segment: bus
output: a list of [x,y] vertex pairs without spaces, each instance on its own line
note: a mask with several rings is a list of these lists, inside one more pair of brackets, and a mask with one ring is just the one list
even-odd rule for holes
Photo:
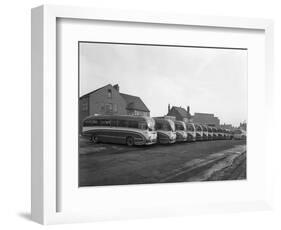
[[176,141],[176,137],[175,124],[172,120],[165,118],[154,118],[155,122],[155,128],[157,132],[157,139],[159,143],[164,144],[168,144],[175,143]]
[[219,136],[218,135],[218,131],[216,127],[212,127],[213,136],[213,140],[218,140]]
[[231,130],[229,131],[230,139],[233,139],[234,137],[234,132],[235,131]]
[[246,136],[246,131],[245,131],[241,129],[236,129],[235,131],[234,129],[233,139],[238,140],[246,140],[247,134]]
[[229,140],[230,138],[230,131],[227,129],[225,129],[225,139]]
[[88,117],[83,120],[82,132],[82,136],[89,137],[92,142],[95,143],[101,142],[108,143],[127,144],[128,146],[139,145],[149,145],[157,143],[157,133],[155,130],[155,122],[152,118],[143,116],[117,115],[93,115]]
[[176,141],[179,142],[183,142],[187,141],[187,131],[186,124],[182,121],[175,121],[174,124],[175,122],[176,137]]
[[194,124],[195,123],[186,123],[187,131],[187,139],[188,141],[192,141],[192,142],[196,141],[196,128]]
[[224,136],[223,129],[221,128],[216,129],[218,130],[218,139],[221,140],[225,137]]
[[201,125],[203,130],[203,140],[208,140],[208,127],[205,125]]
[[213,133],[212,128],[213,127],[207,126],[208,132],[208,140],[213,140]]
[[230,130],[228,130],[228,139],[231,140],[232,138],[232,131]]
[[203,140],[203,129],[201,125],[197,124],[195,124],[196,132],[196,141],[199,141]]

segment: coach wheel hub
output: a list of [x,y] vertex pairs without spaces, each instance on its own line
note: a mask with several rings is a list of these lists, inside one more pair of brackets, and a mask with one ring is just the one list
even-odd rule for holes
[[127,142],[128,147],[129,146],[133,146],[134,142],[134,141],[132,137],[128,137],[126,142]]

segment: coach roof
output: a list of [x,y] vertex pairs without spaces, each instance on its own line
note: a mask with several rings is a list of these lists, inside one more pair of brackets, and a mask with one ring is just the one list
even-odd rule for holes
[[120,120],[147,120],[145,121],[152,119],[152,118],[144,116],[140,116],[126,115],[103,115],[97,114],[95,115],[91,115],[85,118],[84,120],[91,119],[95,119],[99,120],[104,119],[115,120],[113,119]]

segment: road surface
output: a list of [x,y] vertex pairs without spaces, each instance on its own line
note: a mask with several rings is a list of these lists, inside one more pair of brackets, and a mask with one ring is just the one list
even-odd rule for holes
[[223,140],[188,143],[177,143],[170,145],[136,146],[130,147],[125,145],[105,144],[94,144],[85,139],[81,138],[79,154],[79,186],[93,186],[112,185],[135,184],[160,183],[199,181],[230,180],[242,179],[246,179],[246,144],[245,140]]

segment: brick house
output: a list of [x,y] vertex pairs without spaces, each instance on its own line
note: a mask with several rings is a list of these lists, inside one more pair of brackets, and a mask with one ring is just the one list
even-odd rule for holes
[[217,127],[221,126],[220,125],[220,121],[218,117],[214,116],[214,114],[206,113],[194,113],[193,118],[192,116],[193,122],[207,125]]
[[109,84],[93,91],[80,97],[79,102],[79,120],[80,132],[83,119],[88,116],[96,114],[121,115],[150,116],[150,112],[140,97],[135,96],[122,93],[119,92],[120,89],[118,84],[114,85]]
[[223,123],[225,124],[221,124],[220,127],[226,129],[231,130],[235,129],[234,128],[232,124],[227,124]]
[[168,107],[168,111],[167,116],[170,117],[175,117],[176,120],[183,121],[187,122],[190,121],[192,117],[190,113],[190,108],[191,107],[187,106],[187,109],[185,109],[181,107],[174,106],[171,108],[169,103]]

